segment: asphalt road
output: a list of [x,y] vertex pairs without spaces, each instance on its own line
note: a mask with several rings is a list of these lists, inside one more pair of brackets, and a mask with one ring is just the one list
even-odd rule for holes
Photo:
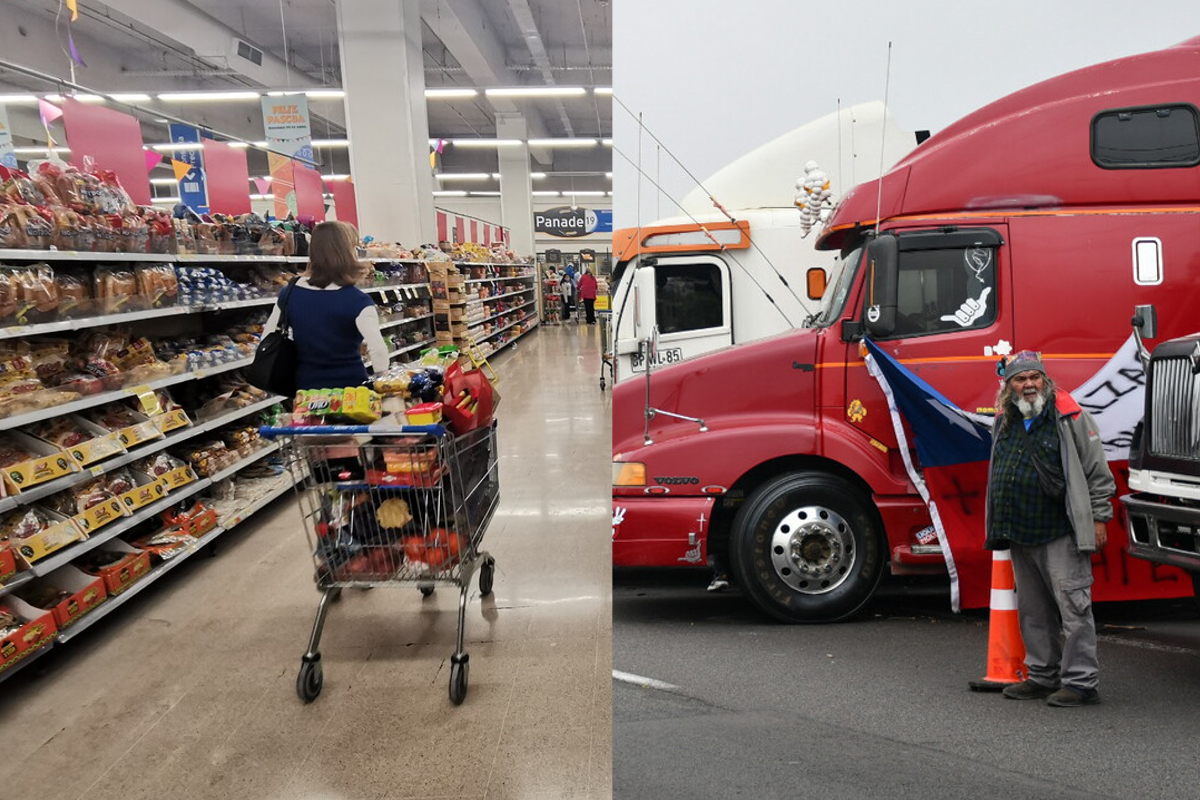
[[1102,704],[1063,710],[969,690],[967,682],[983,676],[987,651],[987,612],[951,614],[945,580],[886,581],[882,592],[860,620],[835,625],[785,626],[764,619],[739,593],[706,594],[707,572],[618,570],[614,577],[614,670],[636,676],[613,680],[614,799],[756,798],[1015,800],[1019,798],[1200,798],[1200,612],[1195,600],[1097,605]]

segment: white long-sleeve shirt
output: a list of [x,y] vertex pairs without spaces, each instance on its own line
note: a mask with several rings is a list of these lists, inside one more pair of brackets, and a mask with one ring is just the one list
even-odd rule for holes
[[[388,350],[381,333],[377,307],[373,305],[363,309],[355,320],[356,326],[367,346],[372,373],[379,373],[385,371],[389,362]],[[280,315],[280,306],[276,303],[272,308],[271,314],[264,326],[263,337],[277,329]],[[331,284],[321,289],[311,285],[306,277],[300,277],[295,286],[316,291],[336,291],[342,288],[339,284]]]

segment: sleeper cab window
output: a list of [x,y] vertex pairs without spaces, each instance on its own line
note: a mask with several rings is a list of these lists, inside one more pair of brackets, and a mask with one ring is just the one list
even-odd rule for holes
[[1194,105],[1184,103],[1107,110],[1096,114],[1091,123],[1091,157],[1095,164],[1106,169],[1149,169],[1193,167],[1200,164],[1200,113]]

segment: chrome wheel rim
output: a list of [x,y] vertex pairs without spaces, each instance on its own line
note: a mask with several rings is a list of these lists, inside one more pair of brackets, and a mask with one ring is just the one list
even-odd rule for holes
[[835,590],[848,579],[857,560],[857,551],[851,526],[845,519],[831,509],[816,504],[793,509],[777,523],[771,539],[771,560],[777,576],[799,594],[818,595]]

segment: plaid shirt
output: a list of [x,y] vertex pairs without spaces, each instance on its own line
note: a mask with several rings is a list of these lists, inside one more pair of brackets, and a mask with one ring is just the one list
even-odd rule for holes
[[[1010,416],[1007,425],[996,443],[989,478],[991,490],[991,507],[989,511],[992,530],[996,539],[1022,545],[1038,545],[1047,543],[1071,532],[1071,524],[1066,512],[1065,500],[1051,498],[1042,490],[1025,438],[1016,427],[1025,423],[1019,416]],[[1048,402],[1046,410],[1034,419],[1028,431],[1029,442],[1041,450],[1043,462],[1061,470],[1060,442],[1053,404]]]

